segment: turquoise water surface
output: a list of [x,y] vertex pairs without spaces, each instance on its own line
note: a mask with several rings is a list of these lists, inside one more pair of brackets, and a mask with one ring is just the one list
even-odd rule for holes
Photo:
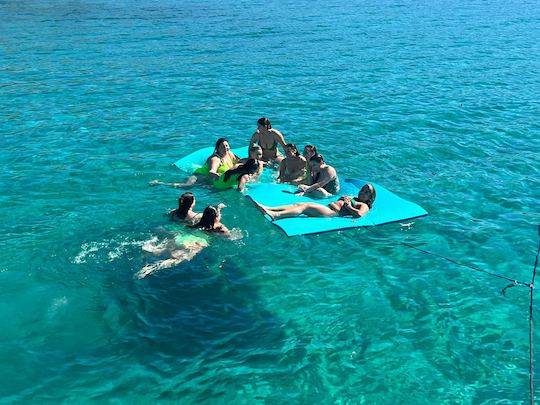
[[[302,1],[205,2],[185,1],[7,1],[0,1],[0,197],[2,213],[0,263],[0,397],[2,403],[183,403],[462,404],[523,403],[529,400],[529,289],[519,286],[500,293],[508,283],[406,247],[402,242],[514,279],[530,282],[538,243],[540,188],[540,9],[538,1]],[[260,116],[267,116],[291,143],[314,143],[343,177],[369,179],[424,207],[431,215],[401,224],[290,238],[266,221],[242,193],[195,187],[199,207],[225,201],[223,222],[233,230],[234,240],[216,239],[194,259],[140,280],[133,276],[144,266],[163,258],[144,252],[141,245],[168,237],[166,210],[175,206],[182,190],[148,186],[149,180],[182,181],[186,176],[171,165],[176,159],[226,136],[234,147],[245,146]]]

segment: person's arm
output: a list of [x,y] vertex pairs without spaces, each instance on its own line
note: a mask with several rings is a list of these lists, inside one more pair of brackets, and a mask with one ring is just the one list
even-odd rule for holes
[[221,224],[220,224],[218,228],[215,228],[216,231],[226,237],[230,237],[231,236],[231,232],[229,230],[225,225]]
[[286,159],[283,159],[280,163],[279,171],[279,175],[277,180],[278,182],[282,182],[286,181],[285,177],[286,167]]
[[279,130],[275,129],[273,129],[276,141],[283,147],[281,148],[285,148],[286,143],[284,137],[284,136]]
[[333,177],[328,171],[324,171],[321,175],[319,181],[308,187],[302,192],[304,193],[308,193],[317,189],[323,187],[328,183],[335,178],[335,172]]
[[220,175],[216,172],[219,167],[220,163],[220,159],[216,156],[212,156],[207,160],[207,164],[209,168],[209,173],[212,179],[217,179]]
[[364,203],[355,203],[353,206],[353,202],[354,201],[349,198],[348,197],[345,201],[344,206],[347,211],[354,217],[359,218],[365,215],[369,211],[369,207]]
[[259,139],[259,132],[257,129],[252,136],[249,143],[248,150],[256,144],[258,144],[257,143]]

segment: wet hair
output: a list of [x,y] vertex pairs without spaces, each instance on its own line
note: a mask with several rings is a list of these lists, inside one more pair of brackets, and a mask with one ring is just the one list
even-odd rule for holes
[[258,160],[250,158],[245,163],[240,165],[236,168],[228,170],[223,174],[224,178],[224,181],[227,181],[232,175],[239,174],[239,175],[252,174],[256,173],[259,168],[259,164]]
[[289,143],[284,146],[290,148],[291,148],[295,150],[295,154],[296,156],[300,156],[300,154],[298,150],[298,149],[295,144],[291,143]]
[[[361,201],[363,202],[371,209],[376,197],[376,191],[373,185],[369,183],[366,183],[361,189],[360,191],[367,187],[369,189],[370,193],[370,195],[367,201]],[[357,197],[355,197],[355,200],[359,201]]]
[[219,212],[217,207],[213,206],[207,206],[204,210],[201,218],[199,222],[189,227],[193,228],[200,229],[208,231],[214,231],[215,222]]
[[249,151],[250,157],[252,153],[256,151],[261,151],[262,153],[262,149],[261,146],[257,145],[254,145],[250,147]]
[[310,150],[314,150],[313,151],[316,156],[318,154],[317,149],[314,145],[310,144],[309,144],[304,147],[304,151],[307,148],[312,149]]
[[257,121],[257,125],[258,124],[267,128],[267,129],[271,129],[272,127],[270,122],[267,118],[263,117]]
[[175,212],[176,216],[177,216],[182,219],[185,219],[190,209],[193,205],[194,201],[194,197],[193,193],[189,192],[185,192],[187,193],[182,194],[180,198],[178,200],[178,204],[179,204],[178,208]]
[[225,138],[220,138],[216,141],[215,148],[215,153],[217,153],[219,148],[224,142],[228,142],[229,141]]
[[316,154],[310,158],[310,162],[318,162],[320,164],[324,164],[325,162],[323,156],[320,154]]

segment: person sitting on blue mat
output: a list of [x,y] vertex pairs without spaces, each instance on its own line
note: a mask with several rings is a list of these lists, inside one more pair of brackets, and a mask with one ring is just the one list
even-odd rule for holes
[[231,151],[230,145],[227,139],[223,138],[219,138],[216,142],[214,153],[210,156],[208,158],[204,166],[196,170],[193,174],[198,174],[209,175],[214,180],[223,174],[228,170],[235,168],[239,163],[240,159],[233,153]]
[[280,164],[278,182],[295,184],[299,184],[305,180],[306,170],[306,159],[299,153],[295,144],[290,143],[285,146],[286,157],[282,160]]
[[345,196],[327,205],[317,203],[309,202],[274,207],[270,207],[255,203],[256,206],[262,213],[270,216],[272,220],[277,220],[287,218],[297,217],[301,215],[305,215],[309,217],[338,217],[351,216],[358,218],[367,214],[372,207],[376,197],[376,191],[372,184],[367,183],[360,190],[357,197]]
[[308,194],[312,197],[327,198],[337,194],[339,192],[340,188],[339,182],[335,168],[325,163],[323,156],[319,154],[310,158],[311,173],[312,179],[310,185],[300,185],[296,194],[301,195]]
[[304,147],[303,152],[303,156],[306,160],[306,175],[304,181],[301,183],[309,185],[312,183],[311,168],[310,161],[311,157],[312,157],[319,154],[316,147],[311,144],[309,144]]
[[249,158],[244,164],[241,164],[237,167],[226,172],[216,180],[213,183],[216,188],[221,189],[226,189],[234,187],[236,184],[238,191],[242,192],[246,183],[247,183],[252,176],[256,175],[261,168],[260,162],[257,160]]
[[207,206],[203,212],[202,216],[199,222],[189,227],[199,229],[210,233],[215,233],[222,234],[230,238],[231,234],[227,227],[221,223],[221,209],[219,205],[217,206]]
[[270,122],[267,118],[263,117],[257,121],[257,129],[250,140],[249,147],[251,147],[257,144],[263,149],[263,160],[268,161],[275,161],[279,163],[284,157],[278,152],[278,144],[284,148],[286,144],[283,134],[279,131],[273,128]]
[[193,186],[197,181],[197,176],[209,177],[213,180],[217,179],[228,170],[235,168],[240,163],[240,159],[235,154],[231,152],[230,146],[228,140],[224,138],[219,138],[216,142],[214,152],[208,158],[203,166],[195,170],[193,174],[183,183],[178,183],[164,182],[156,180],[150,181],[148,185],[152,186],[163,185],[178,188]]

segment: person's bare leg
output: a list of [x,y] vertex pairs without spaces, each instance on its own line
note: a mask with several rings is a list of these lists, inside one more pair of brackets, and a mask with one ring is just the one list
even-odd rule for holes
[[184,187],[191,186],[196,183],[197,179],[197,177],[195,176],[191,176],[187,178],[186,182],[182,183],[171,183],[163,182],[156,180],[150,181],[149,184],[151,186],[163,185],[172,187],[176,188],[180,188]]

